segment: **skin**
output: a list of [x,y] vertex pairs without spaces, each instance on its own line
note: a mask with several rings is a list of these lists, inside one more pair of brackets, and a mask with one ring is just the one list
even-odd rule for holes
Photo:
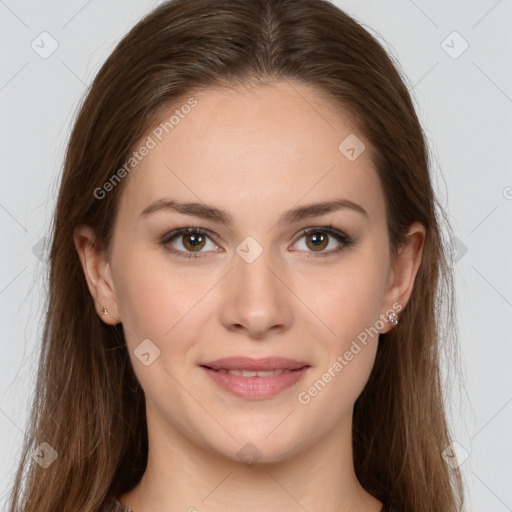
[[[199,103],[142,161],[125,180],[115,224],[110,260],[93,246],[94,232],[87,226],[76,227],[74,240],[100,319],[111,325],[122,322],[134,370],[145,392],[149,442],[148,467],[140,483],[119,500],[134,511],[239,511],[380,512],[382,504],[360,486],[353,468],[351,436],[353,406],[370,376],[378,344],[378,336],[370,337],[368,344],[307,404],[299,403],[298,394],[313,385],[349,347],[358,334],[371,326],[397,303],[406,307],[420,262],[425,233],[422,224],[410,225],[410,244],[402,248],[394,262],[390,258],[385,216],[385,198],[371,159],[371,144],[352,162],[337,147],[352,132],[364,141],[348,117],[334,113],[331,105],[310,87],[280,81],[271,85],[233,90],[208,89],[194,96]],[[253,400],[236,397],[214,384],[198,365],[209,360],[236,355],[259,357],[274,355],[306,361],[311,367],[302,382],[269,399]],[[140,217],[146,206],[161,198],[203,202],[228,212],[234,219],[230,226],[165,209]],[[215,234],[196,249],[203,258],[187,259],[167,252],[159,241],[167,232],[182,227],[201,227]],[[343,197],[362,206],[368,215],[347,208],[284,225],[276,224],[280,215],[289,208]],[[320,256],[343,245],[332,236],[316,251],[311,235],[301,235],[302,229],[329,225],[353,238],[353,244],[325,257]],[[146,367],[133,352],[147,337],[160,349],[160,356]],[[250,264],[235,251],[248,235],[254,238],[264,251]],[[251,441],[262,455],[257,464],[249,466],[237,459],[238,450]],[[198,254],[184,234],[167,244],[183,253]],[[388,320],[380,332],[394,328]],[[99,314],[100,307],[108,308],[108,315]]]

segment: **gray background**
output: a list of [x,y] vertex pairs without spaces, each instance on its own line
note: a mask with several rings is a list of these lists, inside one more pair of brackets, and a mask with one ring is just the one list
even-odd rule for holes
[[[512,371],[512,347],[509,322],[512,317],[511,227],[512,213],[512,174],[510,164],[512,125],[512,0],[453,1],[399,0],[394,2],[349,0],[335,2],[375,34],[403,68],[433,153],[434,182],[442,204],[447,208],[456,238],[453,243],[458,259],[456,266],[462,382],[445,377],[454,436],[464,451],[457,452],[469,492],[468,511],[512,512]],[[0,70],[1,154],[0,221],[2,240],[0,275],[0,308],[3,328],[0,367],[0,509],[12,479],[22,441],[34,381],[42,323],[44,283],[44,242],[54,206],[65,148],[74,115],[86,88],[115,44],[146,12],[159,3],[146,0],[72,0],[68,1],[0,0]],[[59,47],[47,57],[52,44]]]

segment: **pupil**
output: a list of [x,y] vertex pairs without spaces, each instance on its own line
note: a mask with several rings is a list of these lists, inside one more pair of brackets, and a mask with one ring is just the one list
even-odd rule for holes
[[198,240],[200,237],[200,235],[192,234],[187,236],[190,243],[190,240],[196,238],[196,242],[192,241],[192,245],[198,245],[200,242],[200,240]]
[[311,247],[316,250],[316,249],[320,248],[320,249],[324,248],[325,245],[326,235],[321,233],[313,233],[308,236],[312,239],[307,243],[312,245],[309,246]]

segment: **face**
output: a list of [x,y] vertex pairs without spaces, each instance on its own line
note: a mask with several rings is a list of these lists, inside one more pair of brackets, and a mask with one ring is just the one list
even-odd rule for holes
[[[148,422],[175,437],[207,450],[236,460],[246,442],[255,444],[263,461],[278,461],[310,446],[337,429],[350,427],[353,406],[370,376],[378,344],[377,331],[385,332],[393,328],[386,316],[406,304],[418,262],[414,257],[398,260],[396,268],[390,261],[384,195],[371,159],[372,148],[351,122],[308,87],[282,83],[232,91],[210,89],[194,95],[195,107],[184,110],[168,133],[160,127],[148,133],[137,147],[152,139],[151,148],[126,178],[117,213],[110,261],[106,262],[96,288],[88,280],[99,306],[108,303],[111,323],[122,323],[133,367],[146,395]],[[285,358],[292,361],[242,362],[236,360],[213,363],[218,359],[237,358]],[[236,374],[244,368],[287,371],[264,374]],[[188,227],[189,234],[176,231]]]

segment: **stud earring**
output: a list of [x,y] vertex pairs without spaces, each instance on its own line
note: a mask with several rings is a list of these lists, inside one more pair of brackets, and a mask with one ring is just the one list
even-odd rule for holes
[[391,312],[388,316],[388,318],[392,325],[394,326],[398,325],[399,321],[399,317],[398,316],[395,312]]
[[108,313],[108,310],[106,308],[102,307],[100,309],[100,313],[104,315]]

